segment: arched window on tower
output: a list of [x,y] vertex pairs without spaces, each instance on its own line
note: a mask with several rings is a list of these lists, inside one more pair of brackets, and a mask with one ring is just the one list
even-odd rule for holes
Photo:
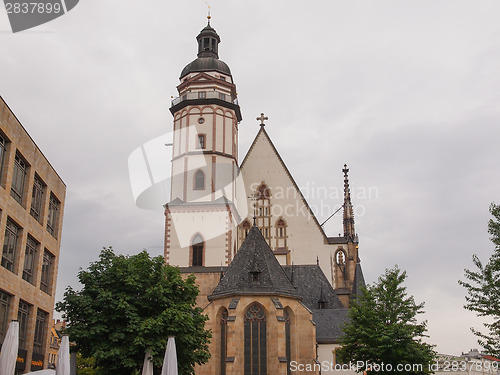
[[205,188],[205,174],[200,170],[199,170],[195,173],[194,178],[194,190],[204,190]]
[[228,311],[224,308],[222,308],[219,321],[220,327],[220,375],[226,375],[226,368],[227,346],[227,329]]
[[246,219],[238,226],[239,242],[240,246],[244,241],[248,235],[249,232],[251,228],[250,220]]
[[244,325],[244,375],[267,375],[267,358],[266,317],[265,312],[262,306],[254,302],[247,310],[245,314]]
[[277,221],[275,225],[276,235],[276,250],[287,250],[287,224],[285,220],[281,217],[277,220]]
[[255,208],[256,212],[257,225],[261,231],[269,246],[271,247],[271,210],[270,197],[271,195],[270,190],[266,184],[262,183],[258,188],[255,194],[256,196]]
[[193,239],[191,249],[191,262],[190,262],[193,267],[199,266],[203,266],[204,250],[204,243],[203,239],[200,234],[197,234]]

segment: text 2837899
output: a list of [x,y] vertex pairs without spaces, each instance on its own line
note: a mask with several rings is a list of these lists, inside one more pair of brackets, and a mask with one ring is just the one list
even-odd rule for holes
[[56,3],[32,2],[16,2],[12,3],[5,3],[7,13],[12,14],[53,14],[51,13],[58,14],[64,12],[62,8],[61,4]]

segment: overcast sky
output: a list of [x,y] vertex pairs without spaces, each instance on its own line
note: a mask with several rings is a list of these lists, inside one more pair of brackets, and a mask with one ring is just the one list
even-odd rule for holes
[[[487,231],[489,203],[500,202],[500,106],[500,3],[496,0],[468,1],[451,0],[303,1],[247,1],[212,0],[212,25],[221,37],[220,58],[230,65],[238,90],[243,119],[240,125],[240,161],[260,128],[255,118],[263,111],[269,118],[266,128],[299,186],[304,186],[313,206],[329,208],[317,212],[320,223],[343,202],[334,190],[343,188],[342,164],[349,163],[362,265],[368,283],[396,264],[408,271],[407,287],[418,303],[424,301],[430,337],[440,353],[458,354],[478,346],[468,327],[480,328],[481,320],[463,309],[465,291],[457,283],[475,252],[484,261],[494,252]],[[66,183],[67,189],[56,300],[60,300],[67,285],[79,288],[75,274],[97,258],[102,247],[112,245],[118,253],[133,254],[145,248],[153,255],[163,254],[164,218],[162,211],[145,211],[134,206],[126,162],[133,149],[171,129],[170,98],[175,95],[181,69],[197,56],[196,36],[206,24],[207,6],[203,0],[157,1],[82,0],[69,14],[27,32],[12,35],[5,10],[0,7],[0,93]],[[342,232],[341,216],[336,216],[324,227],[330,236]],[[312,195],[319,187],[330,189],[330,197]]]

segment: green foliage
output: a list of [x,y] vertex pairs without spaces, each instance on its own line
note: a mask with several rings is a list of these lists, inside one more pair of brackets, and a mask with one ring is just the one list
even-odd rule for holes
[[78,375],[101,375],[102,373],[102,369],[96,368],[95,361],[95,359],[91,357],[90,358],[86,358],[82,357],[81,353],[77,353],[76,361],[77,365],[77,371]]
[[[355,364],[359,361],[364,364],[362,371],[368,370],[370,374],[394,373],[403,374],[416,374],[429,372],[429,365],[434,359],[436,355],[432,346],[422,341],[426,331],[426,322],[418,323],[416,317],[423,312],[423,303],[416,305],[413,296],[407,296],[406,289],[402,285],[407,276],[397,266],[393,269],[386,270],[384,275],[379,278],[377,283],[365,288],[362,295],[353,300],[349,312],[349,321],[344,327],[344,333],[341,349],[337,352],[340,362],[345,363],[351,362]],[[396,365],[421,365],[422,371],[396,371]],[[372,365],[385,365],[384,369]],[[387,371],[388,365],[393,366],[391,371]],[[371,371],[368,365],[372,364]]]
[[488,317],[493,321],[490,323],[483,323],[488,333],[483,333],[473,328],[470,328],[477,337],[479,343],[490,355],[500,356],[500,205],[495,205],[493,202],[490,207],[490,212],[494,218],[489,220],[488,227],[488,231],[491,236],[490,238],[495,246],[494,252],[485,266],[476,255],[473,255],[473,262],[476,267],[475,272],[465,268],[465,276],[468,281],[459,281],[459,284],[465,287],[468,293],[464,307],[468,310],[476,312],[480,316]]
[[94,357],[96,366],[102,368],[107,375],[123,375],[132,374],[142,367],[145,354],[149,349],[152,353],[154,366],[161,367],[168,337],[175,336],[180,375],[194,374],[194,364],[202,364],[209,360],[208,344],[211,334],[203,328],[207,318],[196,305],[198,290],[193,275],[183,280],[178,268],[166,265],[162,257],[151,258],[146,251],[133,256],[115,255],[111,248],[105,248],[101,253],[98,261],[91,263],[87,270],[80,270],[78,278],[83,287],[79,292],[69,287],[65,291],[63,301],[57,303],[56,310],[62,312],[68,323],[66,332],[77,345],[76,349],[86,358]]

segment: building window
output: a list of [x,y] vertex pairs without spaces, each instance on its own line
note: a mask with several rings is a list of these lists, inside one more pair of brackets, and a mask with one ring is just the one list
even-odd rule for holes
[[34,179],[33,188],[31,206],[30,213],[38,222],[42,222],[42,212],[44,193],[44,189],[45,185],[36,173]]
[[38,245],[36,241],[32,237],[28,235],[27,240],[22,278],[31,284],[35,284],[35,272],[37,260],[37,249]]
[[244,375],[267,375],[267,358],[266,354],[267,350],[266,325],[266,317],[263,309],[259,304],[254,304],[250,306],[245,314],[244,329]]
[[206,139],[205,134],[199,134],[197,140],[196,148],[199,149],[204,149],[206,148],[206,144],[205,139]]
[[8,318],[10,303],[10,295],[0,290],[0,343],[4,342],[3,341],[8,328]]
[[194,190],[204,190],[205,188],[205,177],[204,173],[200,170],[199,170],[195,173],[194,180]]
[[255,194],[256,199],[255,203],[256,207],[255,206],[257,224],[268,244],[271,248],[271,217],[270,190],[265,184],[261,184],[258,188]]
[[26,341],[29,322],[31,306],[27,303],[21,300],[19,302],[18,314],[19,330],[19,349],[26,349]]
[[44,250],[40,285],[40,289],[44,292],[50,295],[52,291],[50,290],[51,286],[52,276],[55,256],[46,250]]
[[225,102],[226,98],[226,94],[220,93],[219,94],[219,99],[224,100]]
[[49,203],[49,211],[47,225],[47,230],[52,236],[56,237],[57,235],[57,227],[59,215],[60,203],[56,197],[51,193]]
[[16,153],[14,165],[13,177],[12,182],[11,191],[11,195],[18,203],[22,205],[24,187],[27,167],[26,163],[20,155]]
[[192,260],[191,265],[195,267],[198,266],[203,266],[203,253],[204,243],[203,238],[198,233],[194,238],[192,244]]
[[285,220],[284,219],[280,217],[277,221],[275,227],[276,225],[276,250],[280,250],[287,249],[287,236],[286,232],[287,228],[287,224]]
[[292,359],[291,356],[292,351],[291,348],[291,313],[288,307],[284,309],[285,327],[285,339],[287,366],[287,375],[291,375],[291,368],[290,363]]
[[6,226],[4,243],[3,250],[1,265],[9,270],[13,272],[15,271],[15,264],[17,248],[17,243],[20,229],[8,218]]
[[2,135],[0,133],[0,184],[2,181],[2,177],[3,173],[5,156],[6,150],[6,138]]
[[46,335],[48,319],[48,313],[38,309],[36,319],[35,331],[34,340],[33,351],[34,353],[43,354],[44,352],[45,335]]
[[202,99],[206,98],[206,93],[205,91],[201,91],[199,92],[198,93],[198,98]]
[[226,367],[227,347],[227,325],[228,313],[226,309],[223,309],[220,319],[220,371],[220,375],[226,375]]

